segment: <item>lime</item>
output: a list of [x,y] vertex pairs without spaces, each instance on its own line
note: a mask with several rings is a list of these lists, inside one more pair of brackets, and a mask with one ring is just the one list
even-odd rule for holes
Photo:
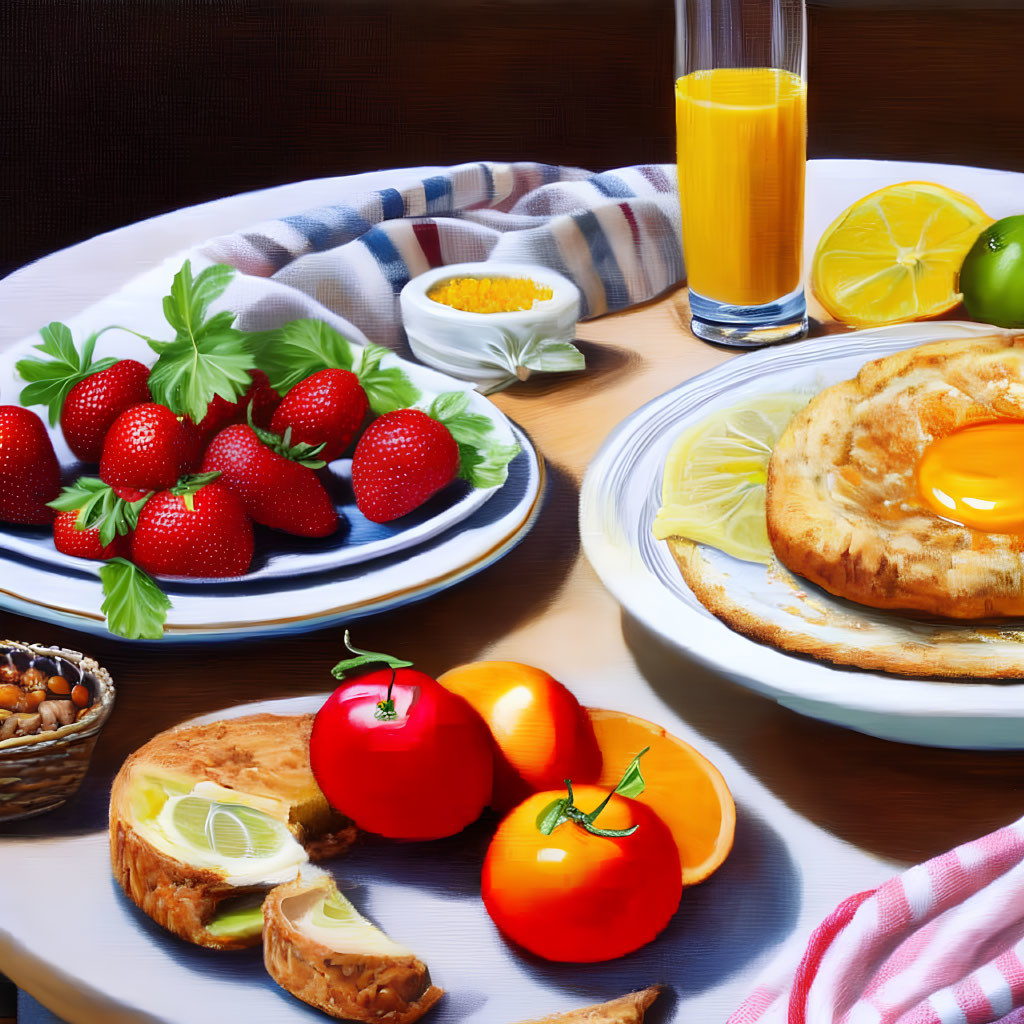
[[253,858],[266,859],[279,853],[292,836],[284,824],[262,812],[243,805],[217,802],[203,797],[191,795],[177,799],[170,816],[170,824],[177,837],[197,850],[227,859]]
[[796,392],[755,396],[745,402],[711,414],[676,438],[666,460],[662,486],[662,506],[657,512],[652,530],[657,539],[679,536],[715,547],[742,560],[767,563],[773,553],[766,533],[765,490],[768,463],[773,446],[795,413],[808,403],[809,397]]
[[960,271],[959,286],[966,309],[973,319],[1005,328],[1024,328],[1024,215],[1015,215],[996,221],[981,233],[965,257]]

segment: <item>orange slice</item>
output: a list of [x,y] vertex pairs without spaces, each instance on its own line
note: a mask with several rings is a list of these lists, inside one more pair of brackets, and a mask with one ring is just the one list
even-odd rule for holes
[[722,864],[732,847],[735,827],[735,803],[719,770],[694,748],[653,723],[632,715],[615,711],[587,708],[588,714],[604,760],[598,786],[615,787],[632,759],[645,747],[651,747],[640,762],[646,790],[638,799],[652,808],[670,829],[679,849],[684,887],[704,880]]
[[956,306],[962,297],[958,292],[958,276],[964,257],[982,230],[993,221],[972,199],[943,186],[926,182],[906,182],[878,190],[852,204],[826,229],[816,249],[812,267],[812,287],[819,301],[834,319],[855,327],[877,326],[938,316]]

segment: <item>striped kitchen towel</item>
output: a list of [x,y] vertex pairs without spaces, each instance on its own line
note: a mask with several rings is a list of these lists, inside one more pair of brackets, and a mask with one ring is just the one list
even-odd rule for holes
[[456,166],[424,177],[405,189],[382,188],[339,203],[294,213],[206,243],[200,252],[208,258],[235,266],[245,274],[266,277],[303,295],[293,306],[311,316],[309,299],[359,327],[374,342],[393,346],[401,340],[398,294],[409,279],[433,267],[464,261],[499,261],[543,264],[570,278],[582,292],[582,317],[597,316],[649,300],[684,277],[680,237],[680,217],[674,165],[644,165],[599,173],[535,163],[478,163]]
[[728,1021],[732,1024],[1024,1024],[1024,821],[1020,821],[914,867],[873,890],[856,894],[839,905],[813,933],[802,952],[783,956],[769,976]]

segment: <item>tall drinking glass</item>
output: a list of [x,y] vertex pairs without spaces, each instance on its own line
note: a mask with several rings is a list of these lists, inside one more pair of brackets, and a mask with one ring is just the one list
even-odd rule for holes
[[806,17],[804,0],[677,0],[676,88],[677,155],[683,241],[694,334],[711,342],[751,348],[791,339],[807,331],[806,306],[802,284],[802,262],[806,141]]

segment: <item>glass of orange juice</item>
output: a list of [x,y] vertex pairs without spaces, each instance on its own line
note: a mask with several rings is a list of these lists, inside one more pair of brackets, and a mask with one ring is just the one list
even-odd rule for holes
[[731,346],[754,347],[800,337],[807,329],[802,267],[806,135],[806,16],[804,0],[677,0],[677,76],[675,88],[678,176],[682,218],[682,236],[694,333],[706,340]]

